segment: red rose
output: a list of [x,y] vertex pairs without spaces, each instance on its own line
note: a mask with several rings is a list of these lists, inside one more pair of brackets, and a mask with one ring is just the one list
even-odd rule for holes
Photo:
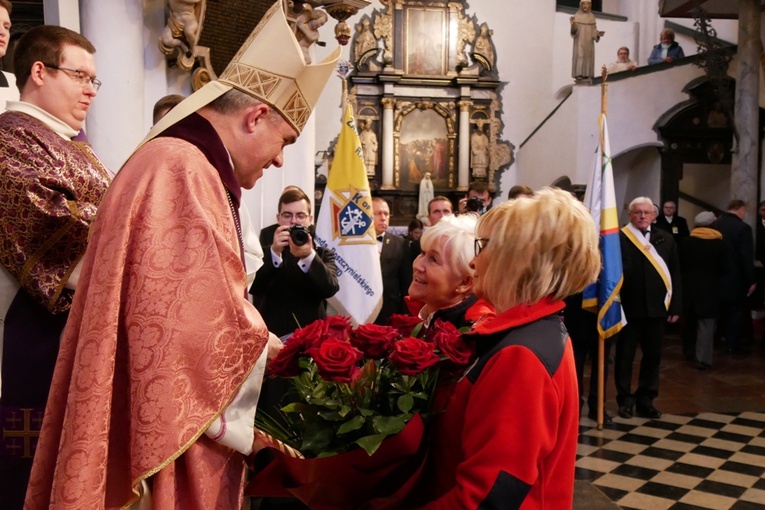
[[362,353],[348,342],[332,338],[329,338],[320,345],[309,350],[308,353],[313,359],[316,364],[319,374],[324,380],[345,383],[350,383],[353,379],[358,369],[356,364],[362,357]]
[[414,328],[423,322],[419,317],[415,316],[399,314],[394,314],[389,318],[390,325],[398,330],[401,336],[405,338],[414,335],[412,335]]
[[428,335],[438,350],[456,365],[465,366],[471,362],[474,355],[474,351],[472,343],[466,343],[458,329],[450,322],[446,322],[438,319],[428,333]]
[[426,369],[438,363],[441,359],[434,353],[435,345],[420,339],[410,337],[394,343],[393,350],[388,359],[395,365],[402,374],[411,376],[418,375]]
[[304,353],[304,345],[299,338],[296,341],[293,334],[287,341],[284,346],[279,352],[275,358],[268,362],[267,370],[269,377],[281,377],[285,378],[298,376],[300,374],[299,359],[300,355]]
[[319,345],[327,338],[328,327],[325,320],[319,319],[302,328],[296,329],[289,340],[299,342],[304,345],[306,350]]
[[328,336],[339,339],[344,340],[348,339],[352,328],[350,318],[338,315],[336,316],[331,316],[326,318],[327,332]]
[[350,340],[351,344],[362,351],[366,357],[374,359],[386,358],[393,344],[400,335],[394,327],[371,324],[365,324],[360,326],[350,334]]

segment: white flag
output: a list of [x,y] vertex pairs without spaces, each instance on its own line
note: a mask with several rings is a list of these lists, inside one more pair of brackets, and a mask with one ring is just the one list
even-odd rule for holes
[[329,301],[338,312],[351,317],[354,322],[362,324],[374,321],[382,305],[382,280],[376,239],[373,221],[372,201],[361,147],[351,107],[347,105],[333,163],[329,172],[327,184],[315,230],[315,240],[318,245],[333,251],[338,271],[339,290]]

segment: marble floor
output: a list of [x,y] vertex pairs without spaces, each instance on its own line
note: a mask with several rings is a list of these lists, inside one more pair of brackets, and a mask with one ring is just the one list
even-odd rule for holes
[[[747,356],[727,354],[721,346],[716,349],[713,369],[700,372],[694,364],[684,359],[679,336],[668,335],[664,344],[659,398],[653,403],[664,414],[660,420],[637,418],[626,420],[618,417],[612,381],[607,385],[606,410],[614,417],[614,425],[598,430],[594,422],[584,416],[580,423],[580,436],[576,476],[579,484],[586,483],[613,502],[615,507],[628,510],[697,509],[732,510],[765,509],[765,357],[758,344]],[[581,496],[575,503],[578,510],[588,508],[587,496]]]

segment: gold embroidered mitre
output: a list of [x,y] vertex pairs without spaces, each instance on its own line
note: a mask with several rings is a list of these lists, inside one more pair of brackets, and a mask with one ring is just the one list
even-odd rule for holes
[[306,65],[301,48],[288,24],[280,2],[276,2],[266,13],[218,79],[208,83],[174,108],[155,125],[142,143],[147,142],[168,127],[203,107],[234,88],[253,96],[274,108],[300,134],[333,71],[341,53],[340,46],[319,64]]
[[340,47],[322,62],[315,65],[306,65],[303,53],[287,21],[279,1],[272,6],[220,76],[219,81],[232,86],[257,98],[277,109],[281,114],[299,133],[304,126],[335,66],[340,54]]

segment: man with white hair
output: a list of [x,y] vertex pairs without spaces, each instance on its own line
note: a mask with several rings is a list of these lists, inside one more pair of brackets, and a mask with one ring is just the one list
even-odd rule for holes
[[[621,230],[620,240],[623,268],[623,283],[620,294],[627,324],[620,333],[616,346],[615,375],[620,418],[632,418],[635,413],[639,416],[654,419],[660,418],[661,414],[653,405],[653,400],[658,396],[661,349],[665,323],[676,323],[682,310],[678,250],[671,235],[651,225],[654,214],[653,204],[650,198],[638,197],[631,202],[629,208],[629,223]],[[633,392],[631,387],[633,362],[638,344],[641,348],[642,358],[637,390]]]

